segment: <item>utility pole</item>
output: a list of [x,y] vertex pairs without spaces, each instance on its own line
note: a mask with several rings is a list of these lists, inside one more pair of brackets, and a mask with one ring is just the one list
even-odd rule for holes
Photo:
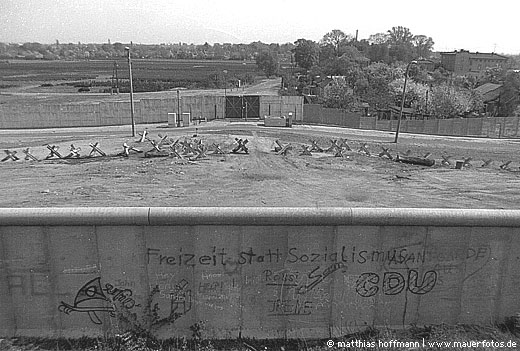
[[414,60],[409,63],[408,63],[405,74],[404,86],[403,87],[402,98],[399,116],[396,131],[394,143],[398,143],[398,138],[403,111],[406,93],[406,88],[408,77],[409,69],[412,64],[416,65],[417,61]]
[[[117,95],[119,95],[119,91],[118,74],[118,65],[117,61],[114,61],[113,67],[112,84],[112,93],[115,91]],[[114,82],[115,79],[115,84]]]
[[226,110],[227,92],[227,75],[228,71],[227,70],[223,70],[224,78],[224,112],[223,117],[226,118]]
[[129,71],[130,92],[131,115],[132,131],[132,137],[135,137],[135,132],[134,111],[133,90],[132,68],[130,47],[124,47],[127,52],[128,56],[127,55]]
[[177,90],[177,127],[180,127],[181,125],[180,121],[181,123],[180,106],[180,92],[181,91]]

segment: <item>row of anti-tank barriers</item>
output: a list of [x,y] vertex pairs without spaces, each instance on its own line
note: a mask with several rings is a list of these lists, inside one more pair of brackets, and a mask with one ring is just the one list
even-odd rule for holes
[[[131,153],[142,154],[146,157],[171,157],[193,161],[199,160],[207,157],[209,153],[215,155],[222,155],[228,153],[222,149],[221,145],[216,143],[209,145],[203,143],[201,138],[197,139],[196,134],[190,139],[172,139],[165,135],[158,134],[159,139],[151,139],[146,129],[142,133],[138,133],[141,138],[135,142],[140,143],[150,142],[152,148],[146,151],[137,148],[124,143],[121,151],[111,157],[129,157]],[[381,146],[379,152],[370,151],[367,143],[362,142],[356,150],[351,147],[346,139],[331,139],[329,147],[321,147],[316,140],[310,140],[310,145],[300,144],[301,150],[298,156],[311,156],[315,153],[332,153],[334,157],[349,158],[347,152],[355,152],[369,157],[374,156],[400,162],[425,166],[434,166],[436,162],[431,153],[419,156],[412,156],[410,150],[393,156],[388,148]],[[99,142],[89,143],[90,151],[87,155],[81,155],[81,148],[71,144],[69,149],[69,153],[65,155],[60,153],[57,145],[45,145],[50,153],[43,159],[39,159],[31,153],[30,149],[26,148],[22,150],[25,155],[24,160],[29,161],[40,161],[61,159],[68,160],[90,159],[96,157],[108,157],[109,155],[100,148]],[[465,157],[454,160],[452,155],[442,154],[440,164],[445,167],[458,169],[474,167],[472,157]],[[233,147],[230,153],[239,154],[249,154],[248,139],[235,138]],[[275,139],[273,151],[277,154],[285,156],[295,148],[292,144],[285,144]],[[6,155],[0,162],[13,161],[20,161],[16,150],[4,149]],[[512,171],[512,160],[500,161],[499,169],[506,171]],[[495,161],[491,159],[483,159],[479,168],[490,168]]]

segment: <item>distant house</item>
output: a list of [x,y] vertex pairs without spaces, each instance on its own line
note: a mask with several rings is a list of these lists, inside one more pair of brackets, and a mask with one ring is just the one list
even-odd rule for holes
[[418,66],[427,71],[427,72],[431,72],[434,71],[435,66],[435,62],[431,60],[422,58],[421,58],[417,60],[416,61]]
[[482,97],[485,108],[485,114],[488,116],[496,116],[498,113],[500,98],[503,88],[504,87],[500,84],[486,83],[474,89],[477,93],[478,92]]
[[487,68],[507,68],[509,61],[508,57],[493,53],[488,53],[470,52],[466,50],[459,50],[461,51],[445,52],[441,52],[441,66],[445,69],[452,72],[457,75],[467,75],[478,76],[484,73]]
[[[400,114],[400,106],[391,106],[385,109],[377,109],[377,120],[397,120]],[[418,116],[413,108],[408,108],[404,107],[403,110],[402,119],[419,119]]]
[[304,96],[315,97],[323,97],[325,88],[332,82],[333,82],[333,79],[329,77],[325,77],[324,79],[319,78],[315,80],[313,80],[312,84],[307,85],[303,88],[302,93]]

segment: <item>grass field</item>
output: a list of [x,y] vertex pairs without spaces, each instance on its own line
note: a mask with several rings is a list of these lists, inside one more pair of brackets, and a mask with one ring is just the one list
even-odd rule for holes
[[[46,61],[12,60],[8,62],[0,62],[0,79],[18,84],[29,81],[37,81],[80,80],[112,77],[115,62],[118,66],[118,78],[128,79],[128,64],[126,59],[122,58],[117,61],[110,60],[74,61]],[[133,75],[135,79],[184,80],[200,80],[215,74],[222,74],[225,69],[229,77],[244,75],[248,73],[257,75],[259,72],[255,63],[251,61],[239,61],[183,60],[150,60],[132,59]]]
[[[91,92],[108,92],[111,87],[116,85],[115,75],[121,92],[129,92],[129,73],[127,60],[122,58],[118,60],[66,61],[42,61],[14,60],[0,62],[0,93],[7,93],[14,91],[19,91],[35,93],[77,93],[80,86],[89,86]],[[239,79],[243,83],[251,83],[258,77],[262,75],[253,61],[239,61],[183,60],[151,60],[133,59],[132,64],[132,70],[135,92],[160,91],[179,87],[190,88],[213,88],[224,87],[225,80],[228,86],[236,85]]]

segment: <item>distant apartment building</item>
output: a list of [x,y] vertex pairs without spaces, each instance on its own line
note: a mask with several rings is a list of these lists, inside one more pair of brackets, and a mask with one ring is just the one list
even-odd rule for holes
[[483,74],[487,68],[494,68],[498,67],[503,68],[507,68],[508,62],[508,57],[493,53],[488,53],[470,52],[466,50],[458,50],[460,51],[446,52],[441,52],[441,66],[445,69],[452,72],[457,75],[470,75],[477,76]]

